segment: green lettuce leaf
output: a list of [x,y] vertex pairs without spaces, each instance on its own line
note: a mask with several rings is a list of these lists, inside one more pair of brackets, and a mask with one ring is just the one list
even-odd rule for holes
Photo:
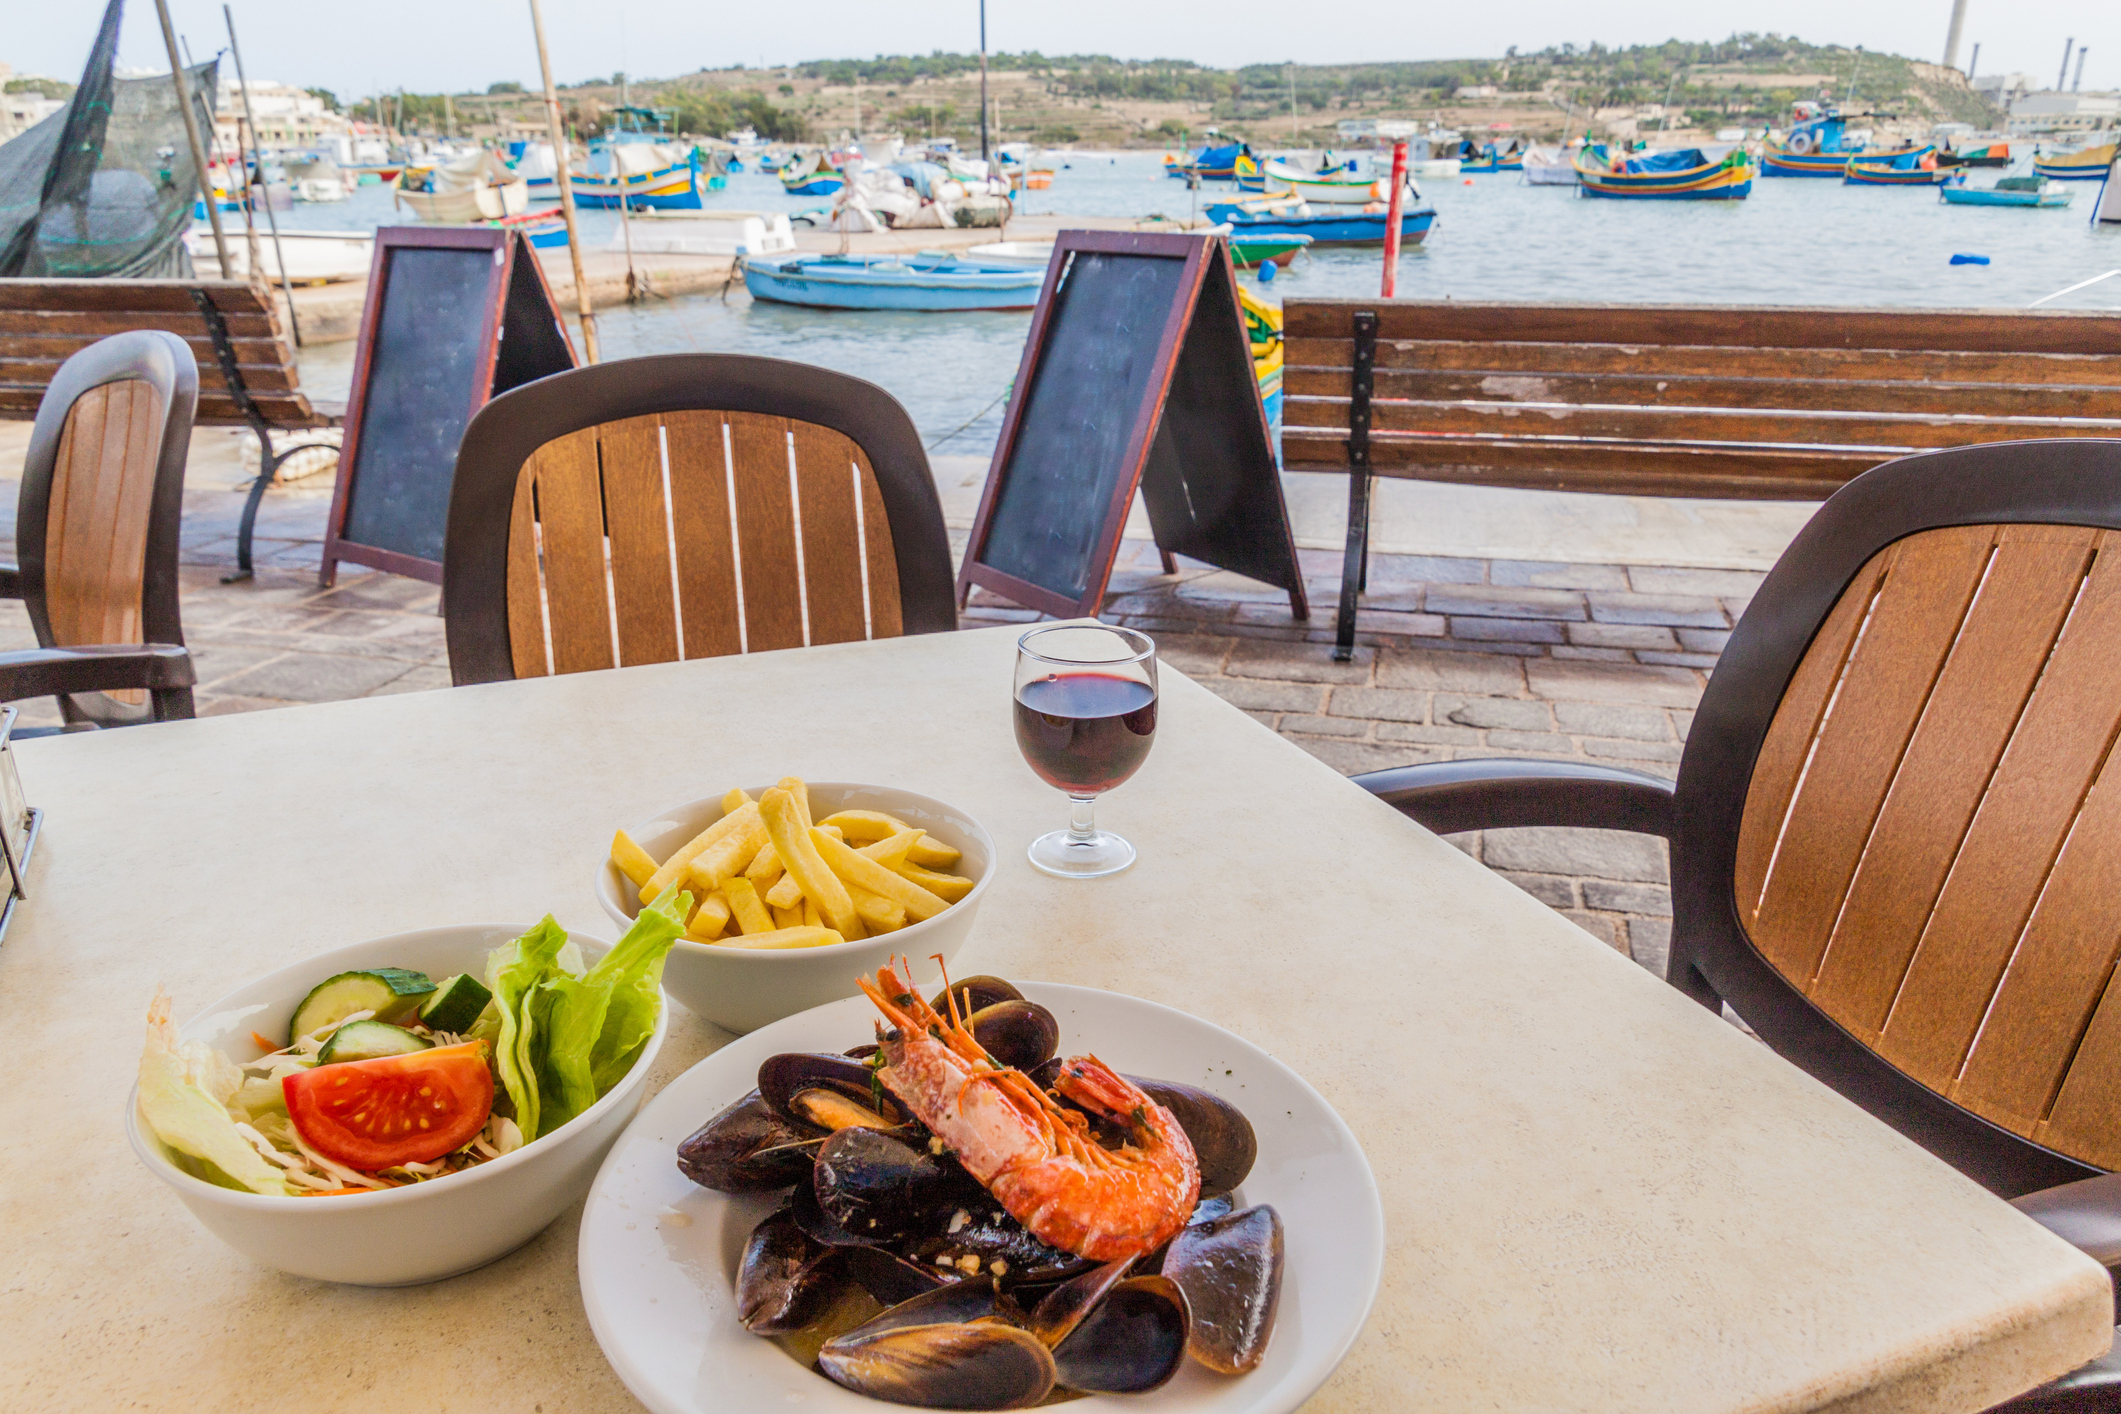
[[488,955],[487,982],[499,1011],[500,1033],[495,1051],[496,1069],[513,1106],[515,1123],[528,1139],[538,1136],[541,1098],[536,1059],[543,1049],[538,1040],[536,1011],[529,1004],[538,984],[548,975],[557,973],[556,958],[568,939],[565,931],[549,914],[531,931]]
[[265,1160],[238,1130],[226,1104],[242,1083],[239,1069],[223,1055],[200,1042],[180,1043],[169,1019],[169,998],[159,992],[149,1010],[147,1037],[139,1072],[138,1107],[141,1120],[169,1151],[179,1167],[209,1182],[237,1190],[284,1196],[294,1192],[278,1168]]
[[584,981],[610,980],[611,997],[599,1035],[589,1057],[590,1072],[598,1097],[607,1092],[628,1073],[655,1029],[661,1004],[660,981],[667,955],[682,932],[694,901],[691,895],[671,887],[640,912],[631,928],[590,971]]

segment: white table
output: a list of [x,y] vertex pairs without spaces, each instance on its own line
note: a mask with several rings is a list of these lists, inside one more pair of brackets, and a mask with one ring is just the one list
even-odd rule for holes
[[[1019,761],[1007,706],[1014,632],[1001,629],[367,700],[23,743],[20,771],[47,818],[26,903],[0,951],[0,1006],[12,1071],[0,1109],[0,1405],[12,1410],[364,1410],[402,1381],[432,1410],[591,1411],[635,1408],[587,1330],[575,1284],[573,1214],[509,1259],[449,1283],[395,1292],[328,1287],[254,1268],[207,1235],[129,1153],[120,1122],[153,986],[167,984],[183,1017],[254,974],[344,941],[443,923],[537,917],[607,934],[591,881],[612,827],[738,782],[798,775],[902,784],[972,809],[996,837],[1003,859],[959,968],[1121,989],[1189,1010],[1264,1045],[1317,1085],[1360,1137],[1383,1188],[1391,1251],[1370,1326],[1314,1408],[1973,1411],[2096,1356],[2111,1330],[2110,1287],[2098,1266],[1673,990],[1170,670],[1158,741],[1143,770],[1099,812],[1142,850],[1132,872],[1096,883],[1052,881],[1021,860],[1027,840],[1060,822],[1064,803]],[[655,1079],[660,1084],[727,1038],[680,1011]]]

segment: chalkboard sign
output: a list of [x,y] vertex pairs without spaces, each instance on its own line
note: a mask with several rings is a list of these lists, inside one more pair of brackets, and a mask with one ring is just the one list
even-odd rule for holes
[[342,560],[439,583],[445,527],[458,445],[468,421],[493,395],[577,364],[534,252],[520,233],[492,227],[399,227],[379,229],[361,326],[340,466],[324,550],[322,582],[330,586]]
[[1083,616],[1098,613],[1130,508],[1139,489],[1167,569],[1179,553],[1287,590],[1295,618],[1309,616],[1269,431],[1237,298],[1234,270],[1220,237],[1075,231],[1059,236],[957,586],[961,605],[975,584],[1042,612]]

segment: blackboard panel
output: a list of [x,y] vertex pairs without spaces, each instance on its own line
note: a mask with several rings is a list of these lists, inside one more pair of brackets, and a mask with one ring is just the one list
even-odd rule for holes
[[341,539],[435,563],[441,560],[455,456],[464,428],[483,399],[491,275],[497,252],[489,247],[439,248],[387,248],[379,316],[370,355],[360,430]]
[[502,340],[497,352],[492,396],[496,397],[521,385],[576,366],[573,349],[555,312],[534,255],[527,245],[521,248],[510,275]]
[[1162,338],[1174,303],[1181,298],[1188,269],[1185,258],[1076,251],[1054,296],[1049,335],[1033,376],[1009,461],[1004,467],[979,562],[1072,600],[1084,597],[1101,549],[1101,517],[1085,510],[1107,506],[1134,469],[1128,463],[1129,440],[1141,408],[1152,396]]

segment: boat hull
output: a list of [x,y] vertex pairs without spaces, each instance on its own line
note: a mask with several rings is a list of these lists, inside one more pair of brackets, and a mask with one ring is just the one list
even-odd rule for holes
[[1616,173],[1597,171],[1578,164],[1576,168],[1583,196],[1601,198],[1665,200],[1741,200],[1749,196],[1755,171],[1749,163],[1718,162],[1672,172]]
[[789,195],[808,196],[825,196],[835,194],[846,185],[846,179],[836,173],[814,175],[792,183],[784,180],[784,189]]
[[[1288,215],[1249,212],[1235,206],[1213,206],[1208,213],[1210,220],[1229,223],[1233,228],[1231,239],[1238,242],[1252,236],[1291,235],[1309,236],[1312,247],[1383,244],[1390,217],[1386,211]],[[1420,244],[1437,217],[1432,207],[1402,211],[1401,236],[1404,244]]]
[[1281,267],[1287,267],[1300,251],[1314,243],[1311,237],[1296,233],[1270,234],[1249,230],[1241,234],[1234,232],[1227,240],[1232,259],[1240,267],[1251,268],[1269,260]]
[[577,172],[570,173],[571,191],[577,206],[594,209],[617,209],[623,204],[632,210],[696,210],[704,208],[703,192],[709,187],[690,164],[632,175],[620,179]]
[[1933,185],[1945,181],[1951,174],[1951,169],[1938,165],[1934,148],[1927,147],[1893,153],[1888,157],[1856,155],[1849,160],[1844,177],[1845,183],[1857,185],[1897,186]]
[[1975,206],[2053,208],[2067,207],[2070,203],[2072,194],[2067,192],[2014,192],[1944,186],[1939,193],[1947,204]]
[[1040,269],[976,269],[962,273],[909,266],[894,258],[838,261],[816,257],[774,258],[748,258],[744,263],[745,283],[755,299],[815,308],[933,312],[1028,309],[1035,305],[1045,276]]
[[2109,144],[2085,152],[2062,154],[2052,157],[2034,157],[2034,170],[2038,175],[2055,180],[2078,181],[2099,181],[2105,179],[2110,167],[2117,158],[2117,144]]
[[1855,154],[1844,152],[1799,154],[1770,148],[1761,156],[1761,176],[1777,178],[1815,178],[1840,179],[1845,176],[1848,163]]
[[1264,184],[1269,194],[1299,197],[1304,200],[1332,205],[1363,205],[1388,199],[1390,178],[1331,178],[1301,173],[1278,163],[1268,163],[1264,169]]
[[409,209],[425,224],[465,224],[520,214],[529,208],[528,184],[520,179],[503,185],[479,187],[468,191],[427,193],[399,189],[394,192],[395,200]]

